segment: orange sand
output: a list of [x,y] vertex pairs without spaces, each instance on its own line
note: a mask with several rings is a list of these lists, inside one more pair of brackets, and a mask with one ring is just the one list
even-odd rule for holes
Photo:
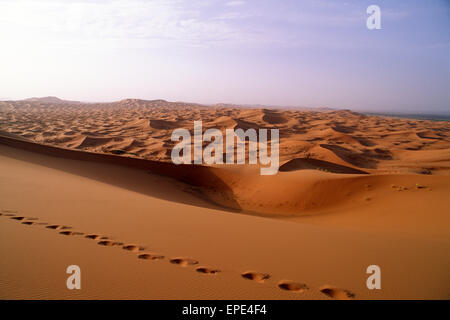
[[[450,144],[448,123],[360,115],[349,111],[276,110],[215,107],[157,101],[127,100],[109,104],[52,103],[38,101],[0,102],[0,237],[0,298],[37,298],[260,299],[330,299],[335,298],[382,299],[450,299],[450,202]],[[177,166],[170,163],[171,131],[178,127],[192,128],[194,120],[202,120],[204,128],[280,128],[280,172],[274,176],[261,176],[257,165]],[[67,290],[65,268],[71,264],[80,265],[82,272],[82,290]],[[382,290],[367,290],[365,269],[372,264],[380,265],[382,272]]]

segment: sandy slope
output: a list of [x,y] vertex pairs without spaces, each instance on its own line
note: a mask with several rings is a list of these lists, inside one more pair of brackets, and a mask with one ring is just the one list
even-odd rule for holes
[[[418,236],[399,236],[386,232],[361,232],[337,228],[313,226],[231,213],[211,208],[208,204],[184,192],[182,184],[175,184],[171,179],[150,175],[142,171],[114,165],[51,157],[0,145],[0,179],[2,215],[0,219],[1,236],[0,247],[3,258],[0,263],[0,298],[219,298],[272,298],[276,299],[331,298],[319,291],[326,285],[347,290],[359,298],[449,298],[450,242],[446,239],[435,239]],[[81,291],[70,291],[65,288],[65,268],[71,264],[78,264],[82,270],[83,282]],[[382,291],[369,291],[365,286],[365,268],[372,263],[382,266]],[[145,247],[142,252],[131,252],[118,246],[111,247],[98,245],[99,240],[84,238],[91,234],[108,237],[111,241]],[[303,293],[279,289],[278,284],[285,279],[309,287]],[[259,273],[271,275],[262,283],[244,278],[240,275],[248,271],[256,272],[249,277],[260,279]],[[198,260],[198,264],[182,266],[169,262],[175,258]],[[198,266],[221,271],[213,275],[196,272]],[[137,259],[143,252],[155,256],[155,260]],[[45,228],[50,225],[67,226],[74,228],[57,230]],[[58,234],[69,230],[76,235]],[[10,219],[23,216],[28,218],[21,220]],[[34,224],[22,224],[28,221]]]
[[[438,122],[363,116],[349,111],[326,112],[210,107],[161,101],[124,100],[113,104],[45,103],[41,101],[0,102],[0,209],[1,247],[3,259],[0,268],[0,298],[7,298],[283,298],[331,298],[321,291],[325,285],[341,288],[333,297],[380,298],[449,298],[450,234],[450,143],[448,122]],[[171,130],[180,127],[192,128],[192,120],[201,120],[206,128],[280,128],[281,171],[275,176],[260,176],[258,167],[249,165],[175,166],[170,161],[170,151],[174,144],[170,139]],[[68,291],[64,286],[65,266],[70,264],[79,264],[86,273],[86,284],[81,292]],[[365,285],[365,269],[373,263],[382,267],[382,291],[369,291]],[[193,259],[200,263],[183,267],[169,261],[178,256],[182,264]],[[58,226],[70,226],[74,229],[50,229],[40,221]],[[129,244],[135,245],[136,253],[120,248]],[[255,271],[245,277],[256,279],[251,281],[241,276],[245,271]],[[97,240],[84,237],[90,234],[99,235]],[[19,219],[34,216],[39,220]],[[260,282],[266,273],[270,278]],[[295,281],[280,284],[282,280]]]

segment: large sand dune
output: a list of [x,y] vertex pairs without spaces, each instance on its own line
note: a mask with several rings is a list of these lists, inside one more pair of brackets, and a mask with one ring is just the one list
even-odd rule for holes
[[[161,101],[126,100],[109,104],[58,103],[43,101],[0,102],[1,242],[2,259],[0,271],[0,298],[277,298],[450,298],[450,214],[450,143],[448,122],[440,122],[367,116],[347,111],[304,111],[211,107]],[[194,120],[202,120],[204,129],[213,128],[280,128],[280,172],[274,176],[261,176],[258,167],[249,165],[176,166],[170,162],[171,130],[180,127],[192,129]],[[65,266],[78,263],[88,275],[85,289],[73,293],[64,288]],[[381,265],[383,272],[383,290],[373,292],[365,287],[366,267],[372,264]]]

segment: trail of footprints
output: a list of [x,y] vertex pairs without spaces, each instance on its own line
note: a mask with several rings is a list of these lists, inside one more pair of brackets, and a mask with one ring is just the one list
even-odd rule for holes
[[[48,229],[57,230],[60,235],[71,236],[84,236],[84,238],[96,241],[98,245],[108,247],[121,247],[121,249],[137,254],[137,258],[143,260],[163,260],[165,256],[146,251],[146,247],[136,244],[126,244],[122,242],[114,240],[109,237],[97,234],[86,234],[82,232],[74,231],[72,227],[63,225],[51,224],[44,222],[40,222],[38,218],[32,217],[19,216],[17,211],[9,210],[1,210],[0,215],[1,216],[17,221],[24,225],[35,225],[44,226]],[[350,300],[355,298],[355,294],[347,290],[326,285],[318,289],[321,293],[331,298],[338,300]],[[306,284],[287,280],[278,281],[278,287],[282,290],[298,293],[302,293],[311,289]],[[243,279],[263,283],[272,277],[268,274],[252,271],[248,271],[240,274]],[[182,257],[169,258],[170,263],[184,267],[195,266],[199,264],[198,260]],[[217,275],[221,270],[204,266],[197,266],[195,269],[196,272],[207,275]]]

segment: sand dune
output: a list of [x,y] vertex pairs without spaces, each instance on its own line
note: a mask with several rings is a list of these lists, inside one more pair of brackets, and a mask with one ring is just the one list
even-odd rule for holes
[[[334,111],[247,109],[219,106],[212,107],[159,100],[149,101],[129,99],[115,103],[101,104],[61,103],[40,101],[0,102],[0,157],[1,191],[0,204],[1,252],[9,261],[1,260],[0,298],[261,298],[282,299],[449,298],[450,206],[447,199],[450,194],[450,127],[449,123],[361,115],[347,110]],[[203,120],[203,130],[216,127],[223,132],[231,128],[280,128],[280,172],[274,176],[261,176],[258,165],[174,165],[169,159],[174,143],[169,139],[173,128],[184,127],[192,131],[194,120]],[[65,275],[53,277],[75,260],[89,271],[92,284],[79,294],[60,288]],[[365,285],[365,268],[374,262],[386,270],[383,291],[370,291]],[[420,279],[421,286],[411,286],[411,278]],[[36,269],[22,263],[25,255]]]
[[[402,208],[391,213],[389,218],[394,220],[408,210],[418,218],[424,207],[420,202],[430,197],[434,198],[433,206],[437,208],[436,218],[423,217],[415,222],[425,220],[424,225],[435,226],[436,234],[449,234],[441,229],[439,219],[449,220],[441,210],[448,207],[445,200],[450,163],[450,125],[446,122],[400,119],[360,115],[347,110],[318,112],[308,111],[225,108],[173,103],[161,100],[147,101],[130,99],[110,104],[55,105],[41,102],[3,102],[0,106],[1,116],[0,127],[4,137],[13,137],[30,142],[8,140],[9,144],[30,150],[68,158],[112,163],[145,170],[170,177],[190,185],[191,191],[212,204],[230,210],[280,218],[290,217],[321,216],[331,211],[338,217],[340,212],[350,213],[360,209],[389,207],[392,203],[405,203]],[[217,128],[223,132],[230,128],[280,128],[280,173],[274,177],[261,177],[256,166],[174,166],[170,160],[170,152],[175,144],[170,138],[171,131],[179,126],[193,130],[193,120],[202,120],[204,129]],[[416,183],[425,184],[429,192],[419,191],[414,188]],[[404,193],[393,192],[391,185],[403,186]],[[83,152],[72,152],[72,148]],[[411,199],[404,202],[405,196]]]
[[[164,176],[184,183],[189,192],[219,208],[255,215],[259,215],[282,219],[300,217],[297,221],[308,221],[311,216],[318,216],[317,223],[334,221],[329,212],[335,217],[346,216],[356,216],[347,226],[370,229],[374,226],[372,219],[378,223],[383,214],[377,214],[367,219],[366,212],[381,210],[385,207],[400,206],[390,212],[385,224],[381,226],[381,230],[392,229],[392,223],[396,225],[403,224],[401,231],[406,232],[444,236],[450,235],[447,228],[450,218],[447,213],[449,206],[445,196],[450,192],[449,176],[440,175],[385,174],[381,175],[369,174],[361,170],[315,159],[296,159],[282,165],[277,176],[261,176],[257,167],[243,165],[237,166],[225,165],[214,167],[191,165],[175,165],[171,163],[146,160],[137,158],[71,150],[0,136],[0,143],[45,154],[70,159],[112,164],[143,170],[150,173]],[[412,216],[414,220],[403,221],[406,215]],[[435,208],[432,217],[428,213],[429,208]]]
[[[145,174],[139,169],[128,168],[120,165],[55,157],[0,145],[1,178],[9,187],[2,189],[0,221],[1,236],[0,252],[9,259],[2,259],[0,298],[70,298],[231,299],[313,299],[448,298],[450,244],[447,238],[424,237],[419,235],[400,235],[396,232],[367,232],[323,226],[318,226],[233,214],[211,207],[193,194],[184,193],[184,185],[178,185],[171,179]],[[87,274],[81,291],[68,291],[64,286],[66,277],[65,268],[75,262]],[[383,267],[383,291],[370,291],[365,286],[365,267],[376,262]],[[102,176],[111,176],[116,184],[106,183]],[[411,286],[411,278],[420,280],[421,285]],[[135,184],[143,185],[141,189],[132,189]],[[25,192],[28,201],[21,201]],[[129,181],[127,185],[118,180]]]
[[[114,103],[93,104],[67,103],[53,103],[45,99],[37,101],[0,102],[0,130],[21,136],[36,142],[69,148],[76,148],[88,151],[111,153],[123,149],[128,152],[127,156],[135,156],[146,159],[170,162],[170,154],[167,150],[174,146],[170,140],[171,130],[180,127],[192,130],[194,120],[203,120],[203,131],[213,127],[223,131],[232,128],[253,129],[268,128],[280,128],[280,155],[283,163],[298,158],[309,157],[359,169],[370,169],[370,173],[416,173],[423,168],[418,168],[415,158],[420,156],[423,151],[436,151],[437,162],[445,162],[444,166],[448,167],[450,158],[438,156],[442,150],[448,150],[450,145],[449,136],[450,125],[446,122],[389,118],[357,114],[347,110],[333,111],[247,109],[167,102],[163,100],[154,100],[150,101],[129,99]],[[399,166],[391,166],[404,151],[420,151],[409,159],[401,159]],[[442,166],[439,166],[437,174],[442,171]],[[408,163],[417,167],[407,166]]]
[[326,161],[316,159],[308,158],[298,158],[289,161],[284,164],[278,169],[283,172],[285,171],[306,170],[304,169],[321,170],[335,173],[354,174],[367,174],[367,172],[349,167],[341,165]]

